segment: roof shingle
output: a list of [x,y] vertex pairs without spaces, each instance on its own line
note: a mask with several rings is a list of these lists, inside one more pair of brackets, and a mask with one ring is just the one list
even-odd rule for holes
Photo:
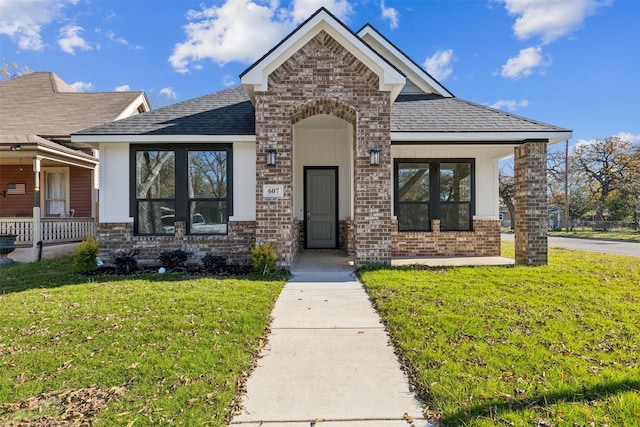
[[230,135],[255,135],[255,113],[254,108],[242,87],[240,86],[168,106],[139,115],[76,132],[80,135]]
[[98,124],[113,121],[144,92],[77,92],[52,72],[35,72],[0,82],[0,134],[32,134],[46,136],[67,136],[76,131]]

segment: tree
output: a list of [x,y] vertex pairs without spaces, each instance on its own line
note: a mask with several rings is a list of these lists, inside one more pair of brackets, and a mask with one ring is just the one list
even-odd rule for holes
[[4,64],[0,69],[0,80],[4,80],[13,78],[32,73],[32,71],[28,66],[24,66],[20,67],[17,63],[13,63],[9,64]]
[[508,174],[501,167],[499,174],[499,197],[501,198],[502,202],[507,208],[509,212],[511,219],[511,229],[514,230],[515,208],[514,202],[515,194],[515,182],[513,176]]
[[[629,189],[633,192],[629,184],[630,175],[634,175],[637,168],[637,154],[634,160],[634,150],[632,144],[617,137],[610,137],[603,140],[597,140],[593,143],[585,144],[576,147],[571,158],[571,166],[584,177],[590,193],[594,199],[596,205],[595,220],[604,220],[604,210],[610,197],[614,192]],[[638,176],[636,174],[635,178],[637,183]]]

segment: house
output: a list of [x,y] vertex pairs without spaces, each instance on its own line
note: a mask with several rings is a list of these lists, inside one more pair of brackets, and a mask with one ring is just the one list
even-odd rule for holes
[[98,200],[98,187],[97,172],[99,161],[97,151],[71,142],[70,133],[92,126],[116,120],[151,110],[143,92],[78,92],[52,72],[35,72],[0,82],[0,102],[2,109],[0,120],[0,233],[18,234],[17,243],[54,242],[80,240],[95,232],[96,205]]
[[546,146],[571,137],[568,130],[458,99],[370,25],[354,33],[323,7],[240,75],[242,85],[133,117],[76,132],[71,139],[100,149],[102,189],[98,233],[103,258],[108,262],[116,249],[137,249],[141,260],[154,261],[160,251],[181,248],[197,257],[210,253],[224,256],[234,262],[246,262],[253,245],[274,244],[282,267],[290,267],[301,249],[340,248],[359,266],[372,263],[389,263],[392,257],[415,256],[494,256],[500,254],[498,160],[514,154],[518,196],[516,218],[516,263],[543,264],[547,259],[546,173]]

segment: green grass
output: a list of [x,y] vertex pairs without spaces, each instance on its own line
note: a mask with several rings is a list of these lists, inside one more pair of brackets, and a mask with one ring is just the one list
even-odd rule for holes
[[[94,426],[134,426],[162,424],[224,426],[243,378],[249,371],[269,322],[273,305],[284,283],[283,279],[268,280],[252,278],[225,279],[203,278],[182,278],[174,274],[120,277],[87,277],[70,273],[70,259],[0,268],[0,403],[0,425],[6,425],[17,416],[7,409],[9,405],[45,392],[86,389],[92,386],[106,390],[127,390],[113,398],[99,414]],[[38,416],[22,412],[20,416]]]
[[640,242],[640,230],[620,229],[614,229],[610,231],[593,231],[590,229],[577,229],[569,232],[569,233],[562,231],[549,231],[548,236],[582,238],[591,239],[616,240],[636,242]]
[[[386,269],[362,271],[361,277],[428,407],[427,414],[449,426],[539,425],[576,426],[640,426],[640,264],[637,258],[604,255],[570,250],[550,249],[549,266],[504,268],[490,267],[435,269]],[[505,244],[503,255],[513,255],[513,244]]]

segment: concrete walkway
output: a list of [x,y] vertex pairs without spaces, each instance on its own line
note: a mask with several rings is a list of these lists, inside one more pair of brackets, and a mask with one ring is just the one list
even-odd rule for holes
[[[292,272],[294,277],[287,283],[276,303],[268,343],[247,383],[247,393],[243,399],[243,412],[234,418],[231,425],[274,427],[326,426],[331,427],[407,427],[412,424],[416,427],[432,426],[430,422],[423,418],[421,406],[409,389],[407,378],[401,370],[388,337],[362,286],[353,273],[354,268],[344,257],[332,252],[310,252],[302,254]],[[411,416],[413,423],[407,422]]]

